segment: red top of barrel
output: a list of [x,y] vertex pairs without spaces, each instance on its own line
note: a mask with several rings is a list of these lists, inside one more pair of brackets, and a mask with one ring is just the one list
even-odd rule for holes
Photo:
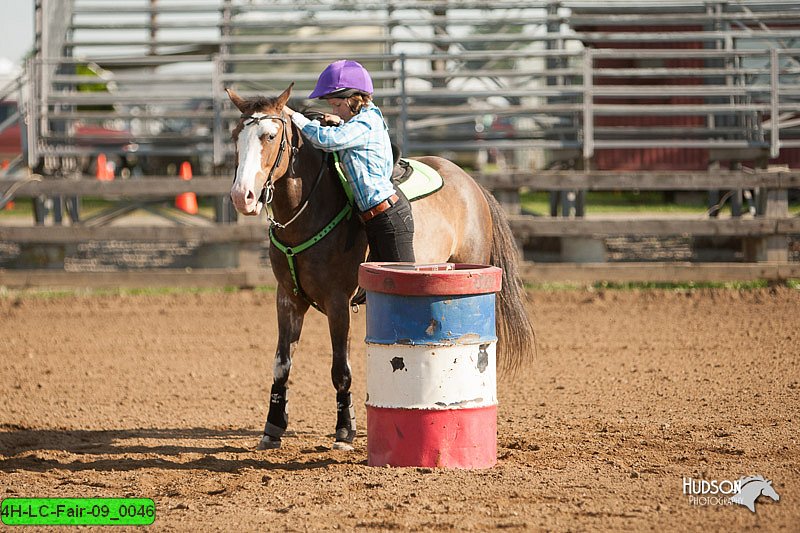
[[429,264],[367,262],[360,265],[359,272],[359,285],[367,291],[407,296],[452,295],[466,295],[495,293],[501,291],[502,281],[502,270],[497,267],[485,265],[448,263]]

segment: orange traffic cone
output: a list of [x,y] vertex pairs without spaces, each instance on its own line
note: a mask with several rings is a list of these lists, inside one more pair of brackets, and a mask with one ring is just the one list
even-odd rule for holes
[[[198,206],[196,194],[193,192],[180,193],[176,198],[175,203],[176,208],[193,215],[198,213]],[[180,170],[180,178],[187,181],[192,179],[192,171],[190,163],[188,161],[184,161],[181,165]]]
[[113,171],[109,168],[109,164],[105,155],[106,154],[102,153],[97,156],[96,165],[96,179],[100,181],[112,181],[114,177]]

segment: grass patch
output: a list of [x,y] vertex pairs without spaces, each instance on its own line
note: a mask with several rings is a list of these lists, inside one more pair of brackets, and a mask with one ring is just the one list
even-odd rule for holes
[[567,291],[577,291],[586,289],[590,286],[586,284],[559,282],[551,282],[549,283],[524,283],[525,289],[529,290],[550,292]]
[[721,289],[744,290],[750,290],[766,288],[774,284],[766,280],[754,280],[752,281],[714,282],[683,282],[679,283],[667,282],[600,282],[593,284],[593,288],[607,290],[618,290],[622,291],[631,290],[651,289],[668,290],[676,290],[681,291],[699,289]]
[[776,286],[784,286],[796,290],[800,290],[800,280],[791,279],[780,282],[775,282],[767,280],[738,281],[724,282],[679,282],[596,282],[587,284],[569,283],[547,283],[525,284],[525,288],[529,290],[550,292],[567,291],[600,290],[625,291],[648,290],[684,291],[702,289],[751,290],[756,290]]
[[277,286],[257,286],[255,287],[254,287],[253,291],[257,293],[276,293],[277,291]]
[[230,286],[222,287],[160,287],[138,288],[94,289],[77,288],[71,289],[8,289],[0,286],[0,298],[23,298],[46,299],[56,299],[70,297],[122,296],[126,297],[171,295],[178,294],[200,294],[235,293],[240,291],[239,287]]
[[[121,203],[113,201],[90,197],[82,197],[79,209],[81,220],[83,220]],[[15,200],[15,205],[13,209],[4,209],[0,210],[0,219],[14,217],[33,217],[33,201],[26,198]],[[198,197],[199,214],[211,218],[214,216],[215,203],[215,198],[202,197]],[[166,207],[173,205],[173,201],[165,200],[159,204]],[[127,216],[136,216],[140,213],[149,214],[144,211],[135,211]],[[65,209],[64,214],[64,219],[69,218]]]
[[145,288],[117,289],[111,293],[123,296],[158,295],[185,294],[225,293],[235,293],[239,291],[239,288],[234,286],[226,286],[222,287],[159,287]]
[[[696,214],[701,215],[707,211],[708,207],[703,202],[691,203],[683,202],[679,204],[669,200],[669,196],[659,191],[647,191],[637,192],[633,191],[599,192],[590,191],[586,193],[586,212],[593,214],[639,213],[682,214]],[[549,193],[542,191],[521,193],[520,198],[522,208],[527,211],[542,215],[548,215],[550,211],[549,202]]]
[[[701,289],[720,289],[741,291],[762,289],[777,286],[785,287],[800,291],[800,279],[791,279],[778,282],[763,280],[724,282],[684,282],[680,283],[664,282],[606,282],[582,283],[557,282],[547,283],[524,283],[525,290],[548,292],[573,291],[597,291],[601,290],[614,291],[655,290],[674,291],[687,291]],[[71,289],[10,289],[0,286],[0,299],[16,299],[20,298],[43,299],[56,299],[74,297],[124,296],[128,297],[191,294],[231,294],[244,290],[234,286],[216,287],[162,287],[140,288],[96,289],[75,288]],[[258,294],[275,294],[278,288],[274,286],[255,286],[252,291]]]
[[[662,191],[588,191],[586,195],[586,212],[590,214],[616,214],[633,213],[676,214],[693,214],[702,215],[708,212],[709,206],[702,200],[703,196],[698,196],[696,201],[689,201],[685,200],[679,203],[674,201],[670,193]],[[549,215],[549,193],[544,190],[534,192],[521,192],[520,197],[521,205],[524,210],[539,215]],[[790,214],[800,207],[800,202],[794,200],[789,204]],[[722,206],[721,211],[725,213],[730,211],[730,201]],[[800,216],[800,212],[796,212],[795,216]]]
[[31,298],[34,299],[57,299],[79,295],[88,294],[90,291],[78,289],[9,289],[5,287],[0,287],[0,298],[5,299]]
[[[696,214],[701,215],[707,212],[709,206],[702,201],[675,203],[668,192],[660,191],[588,191],[586,195],[586,213],[595,214],[642,213],[669,214]],[[544,216],[549,214],[549,193],[545,191],[525,192],[520,193],[521,206],[525,211]],[[109,208],[118,202],[84,196],[81,200],[81,217],[85,218]],[[0,217],[25,216],[33,217],[32,201],[28,199],[20,199],[13,210],[0,210]],[[201,214],[209,217],[213,216],[215,200],[209,197],[197,197]],[[790,201],[790,213],[800,216],[800,201]],[[730,209],[729,204],[722,207],[723,212]],[[163,205],[171,205],[171,201],[165,200]]]

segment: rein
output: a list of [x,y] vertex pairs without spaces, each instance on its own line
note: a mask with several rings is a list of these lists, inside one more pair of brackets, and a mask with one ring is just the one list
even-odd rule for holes
[[[300,208],[290,220],[284,223],[280,223],[269,215],[267,217],[270,222],[270,229],[274,226],[280,229],[284,229],[296,220],[305,210],[308,206],[311,198],[320,182],[326,166],[328,158],[328,154],[326,153],[314,183],[308,195]],[[262,195],[266,194],[262,190]],[[271,203],[272,198],[270,198]]]

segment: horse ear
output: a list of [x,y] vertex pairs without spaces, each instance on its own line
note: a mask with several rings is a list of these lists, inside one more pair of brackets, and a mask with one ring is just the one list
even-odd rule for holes
[[231,88],[226,88],[225,90],[233,104],[243,113],[246,113],[245,106],[246,102]]
[[281,94],[278,98],[278,104],[280,108],[283,108],[289,100],[294,84],[293,81]]

